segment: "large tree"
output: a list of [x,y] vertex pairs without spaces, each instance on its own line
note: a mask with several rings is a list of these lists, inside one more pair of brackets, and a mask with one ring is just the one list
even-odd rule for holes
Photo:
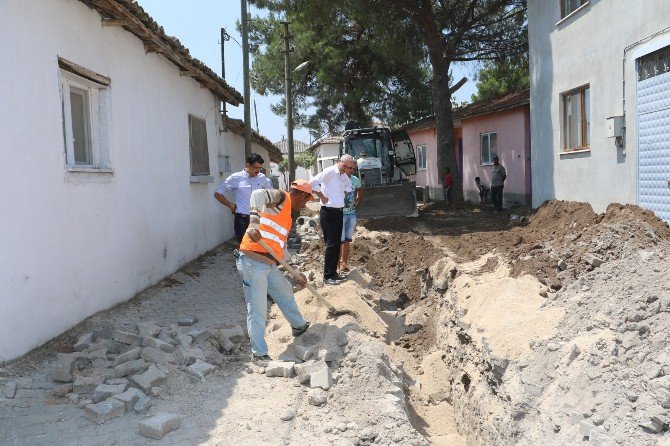
[[518,91],[530,87],[528,52],[522,54],[493,61],[487,61],[482,64],[482,68],[477,75],[477,93],[472,95],[472,101],[488,100],[500,97],[508,93]]
[[[430,82],[430,68],[422,40],[415,32],[413,23],[402,10],[386,7],[372,9],[367,1],[329,0],[250,0],[256,5],[270,10],[268,16],[255,18],[252,22],[250,39],[254,56],[252,84],[261,94],[271,93],[280,95],[284,94],[284,59],[281,21],[287,16],[290,21],[291,44],[294,50],[291,55],[292,69],[304,61],[309,61],[305,69],[293,75],[293,93],[296,116],[296,125],[309,127],[314,133],[339,132],[347,120],[353,119],[365,124],[377,119],[392,126],[429,113],[432,108]],[[285,114],[285,102],[281,101],[272,108],[278,114]]]
[[402,7],[413,21],[426,47],[433,74],[432,85],[437,132],[437,165],[440,178],[444,174],[446,167],[451,166],[454,177],[455,197],[462,199],[462,180],[459,176],[454,152],[453,122],[449,71],[454,63],[477,60],[493,60],[523,52],[527,47],[526,12],[526,0],[392,0],[386,4]]

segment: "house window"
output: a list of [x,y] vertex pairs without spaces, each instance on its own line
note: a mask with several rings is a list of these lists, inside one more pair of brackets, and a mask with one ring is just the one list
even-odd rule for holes
[[588,2],[588,0],[559,0],[561,5],[561,18],[564,18]]
[[418,170],[426,170],[427,161],[426,160],[426,146],[424,145],[420,145],[418,146],[417,147],[417,165]]
[[206,176],[210,174],[209,165],[209,158],[207,142],[206,124],[205,120],[189,114],[189,143],[190,151],[191,173],[192,176]]
[[562,109],[563,124],[562,133],[563,137],[562,148],[563,151],[573,151],[588,148],[590,144],[590,87],[586,85],[562,94]]
[[107,170],[111,169],[109,155],[109,128],[108,124],[109,110],[109,79],[63,59],[59,59],[60,72],[61,102],[63,117],[63,133],[67,167],[71,170]]
[[481,165],[493,164],[493,157],[497,152],[497,132],[491,132],[487,133],[480,133],[480,141]]

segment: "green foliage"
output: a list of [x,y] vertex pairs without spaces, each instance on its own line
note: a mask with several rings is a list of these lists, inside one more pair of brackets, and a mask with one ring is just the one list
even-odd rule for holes
[[309,152],[303,152],[294,156],[296,166],[301,167],[305,169],[311,169],[316,163],[317,159],[316,155]]
[[[402,10],[385,7],[382,3],[346,0],[291,0],[289,4],[290,31],[292,38],[291,69],[305,61],[310,61],[304,70],[292,74],[295,121],[296,125],[312,129],[315,134],[340,131],[347,120],[352,119],[365,123],[377,120],[393,125],[431,112],[430,69],[421,40],[416,34],[412,23]],[[284,95],[283,13],[286,2],[273,0],[251,0],[257,6],[269,9],[270,15],[252,20],[250,39],[254,56],[252,86],[262,94]],[[285,102],[281,101],[272,108],[278,115],[285,114]]]
[[472,95],[472,101],[488,100],[500,97],[508,93],[518,91],[529,87],[530,83],[528,57],[528,53],[513,57],[509,57],[494,61],[488,61],[484,63],[482,68],[478,75],[478,92]]

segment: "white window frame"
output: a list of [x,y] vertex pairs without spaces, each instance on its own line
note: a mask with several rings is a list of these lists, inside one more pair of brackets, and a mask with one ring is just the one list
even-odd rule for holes
[[[60,79],[61,101],[63,117],[63,127],[64,147],[66,162],[66,167],[69,171],[100,172],[111,172],[109,135],[110,99],[109,86],[93,81],[61,68],[60,73]],[[86,121],[84,125],[87,135],[86,143],[89,162],[84,164],[77,164],[75,160],[72,124],[71,102],[70,95],[73,89],[82,92],[86,100],[85,117]]]
[[[480,134],[480,163],[482,166],[493,165],[493,156],[498,154],[497,147],[498,136],[497,133],[499,132],[484,132]],[[484,137],[486,137],[487,143],[486,149],[488,153],[488,159],[484,159],[482,155],[484,150]],[[491,135],[496,135],[496,144],[492,151],[491,142]]]
[[427,151],[425,143],[417,146],[417,151],[416,149],[417,157],[417,171],[422,171],[427,170]]

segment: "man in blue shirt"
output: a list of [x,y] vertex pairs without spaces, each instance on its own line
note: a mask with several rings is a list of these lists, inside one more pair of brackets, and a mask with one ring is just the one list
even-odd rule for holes
[[351,175],[352,171],[347,171],[352,184],[353,190],[345,194],[345,202],[343,210],[343,224],[341,249],[339,263],[339,273],[345,273],[349,272],[348,263],[351,242],[353,241],[353,237],[356,224],[356,207],[361,201],[362,192],[360,179],[354,175]]
[[[265,160],[258,153],[252,153],[246,160],[246,166],[242,171],[231,174],[217,189],[214,196],[220,203],[229,208],[234,217],[234,230],[237,239],[240,243],[249,224],[249,207],[251,195],[254,190],[261,189],[272,189],[271,181],[261,171]],[[234,202],[229,201],[224,195],[227,191],[232,191]]]

